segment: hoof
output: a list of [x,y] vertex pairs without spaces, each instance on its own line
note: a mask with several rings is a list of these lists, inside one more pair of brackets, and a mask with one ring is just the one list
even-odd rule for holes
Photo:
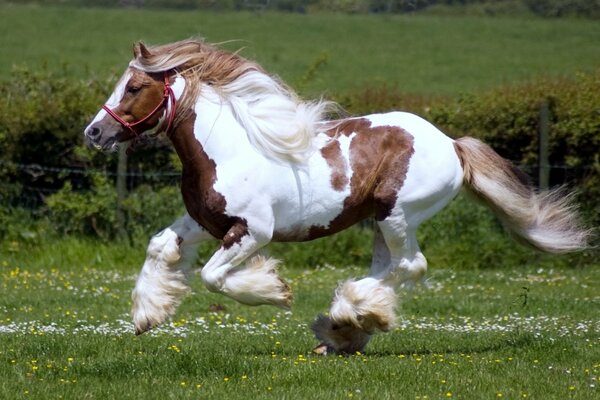
[[281,292],[282,294],[280,299],[275,305],[286,310],[291,310],[293,302],[293,292],[290,286],[283,279],[279,277],[279,280],[281,284]]
[[140,328],[136,327],[135,330],[135,335],[138,336],[139,336],[151,329],[152,328]]
[[133,321],[134,325],[135,335],[138,336],[143,334],[144,333],[149,331],[160,324],[160,322],[156,320],[152,321],[150,319],[146,318],[138,318],[134,315]]
[[357,352],[362,352],[370,340],[371,334],[361,329],[349,324],[343,324],[332,321],[330,317],[320,315],[312,325],[312,329],[317,339],[322,343],[314,349],[313,352],[324,355],[333,352],[340,354],[353,354]]
[[325,343],[320,343],[319,345],[315,347],[312,351],[314,354],[326,356],[329,352],[333,352],[336,351]]

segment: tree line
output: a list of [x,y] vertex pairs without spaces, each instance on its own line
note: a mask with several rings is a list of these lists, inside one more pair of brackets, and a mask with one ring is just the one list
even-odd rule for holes
[[[256,11],[270,10],[301,13],[327,11],[332,12],[359,13],[412,13],[416,12],[467,13],[486,15],[505,14],[527,14],[545,17],[553,17],[574,16],[592,18],[600,18],[600,2],[588,0],[18,0],[19,4],[28,3],[43,5],[56,5],[98,7],[126,7],[237,11],[251,10]],[[16,0],[0,0],[0,4],[16,3]]]

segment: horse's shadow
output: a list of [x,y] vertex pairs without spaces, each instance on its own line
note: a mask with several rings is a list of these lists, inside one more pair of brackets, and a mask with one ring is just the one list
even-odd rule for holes
[[401,355],[408,356],[418,355],[422,356],[443,354],[450,355],[456,354],[463,355],[483,354],[509,350],[525,349],[526,348],[539,345],[539,339],[532,334],[528,333],[518,333],[507,337],[490,339],[487,343],[474,343],[462,342],[442,347],[434,345],[426,347],[422,346],[408,347],[397,349],[388,349],[392,345],[388,345],[382,350],[377,349],[378,346],[373,346],[373,351],[366,351],[365,354],[374,357],[401,356]]
[[[398,346],[397,342],[378,343],[374,341],[362,352],[358,356],[366,356],[370,358],[377,358],[405,356],[408,357],[416,355],[422,356],[435,355],[468,355],[492,353],[502,351],[514,351],[520,349],[525,349],[534,346],[539,346],[540,339],[535,337],[533,333],[518,332],[506,337],[490,339],[487,343],[473,343],[466,339],[462,340],[454,345],[447,345],[443,347],[425,342],[420,342],[414,346],[402,345]],[[335,356],[342,355],[348,357],[353,357],[358,355],[354,354],[335,353],[324,356],[315,354],[309,350],[305,350],[298,352],[298,347],[294,346],[289,348],[278,348],[276,352],[279,357],[295,357],[302,352],[321,357]],[[252,354],[258,356],[272,356],[273,349],[261,346],[253,349],[246,349],[244,353]],[[307,343],[307,349],[317,344],[315,340],[315,342]]]

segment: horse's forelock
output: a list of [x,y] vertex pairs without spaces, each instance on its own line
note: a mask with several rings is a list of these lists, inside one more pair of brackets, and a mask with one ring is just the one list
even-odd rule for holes
[[184,119],[199,95],[201,84],[206,83],[219,87],[229,84],[248,71],[263,71],[262,67],[256,63],[248,60],[236,53],[222,50],[199,39],[188,39],[168,44],[146,47],[141,41],[134,46],[134,57],[129,66],[148,73],[159,73],[167,71],[175,71],[186,80],[186,88],[183,96],[180,100],[180,111],[177,118],[176,123]]

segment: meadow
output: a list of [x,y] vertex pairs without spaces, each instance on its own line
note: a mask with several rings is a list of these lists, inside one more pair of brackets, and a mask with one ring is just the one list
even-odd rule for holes
[[[174,317],[167,324],[136,338],[129,314],[131,290],[144,257],[146,236],[141,234],[132,242],[107,242],[53,234],[51,225],[38,231],[23,229],[20,235],[0,243],[0,398],[22,399],[99,398],[245,399],[249,397],[271,399],[483,399],[592,399],[600,393],[600,270],[593,252],[570,256],[544,256],[513,243],[487,211],[461,197],[423,227],[418,236],[431,266],[424,283],[400,292],[398,325],[389,333],[376,335],[363,354],[318,356],[310,351],[318,344],[309,327],[317,314],[326,312],[335,286],[344,279],[365,275],[369,263],[372,232],[368,227],[354,228],[330,238],[307,243],[270,245],[267,251],[284,262],[279,271],[292,287],[296,298],[291,313],[271,307],[248,307],[208,292],[194,274],[191,280],[192,294],[188,295]],[[208,243],[199,250],[198,267],[209,258],[216,244]]]
[[375,336],[364,354],[317,356],[309,351],[317,344],[308,327],[317,313],[326,311],[332,291],[338,281],[365,273],[365,265],[316,265],[281,269],[295,291],[296,301],[292,313],[269,307],[248,308],[206,291],[197,278],[192,279],[193,294],[187,297],[172,321],[150,333],[136,338],[128,315],[130,291],[143,256],[143,247],[133,248],[115,243],[107,244],[65,238],[33,245],[7,242],[0,275],[1,300],[0,307],[0,398],[88,399],[107,398],[237,399],[258,398],[287,399],[451,399],[592,399],[600,393],[600,321],[598,317],[600,277],[599,268],[555,268],[532,263],[516,267],[467,270],[445,265],[432,267],[426,284],[401,291],[399,324],[392,332]]
[[[326,312],[337,282],[366,274],[370,258],[372,231],[362,226],[330,238],[303,244],[272,245],[267,251],[284,260],[280,271],[294,289],[295,303],[291,313],[270,307],[246,307],[207,291],[195,275],[191,280],[192,291],[171,321],[145,335],[135,337],[129,314],[131,290],[143,259],[150,230],[125,241],[107,241],[57,234],[48,220],[24,221],[0,242],[0,399],[250,399],[590,399],[600,397],[600,273],[596,250],[572,256],[543,256],[510,241],[488,211],[460,198],[424,226],[418,236],[431,267],[423,284],[400,291],[399,324],[392,332],[375,336],[363,354],[318,356],[310,351],[317,343],[309,328],[317,313]],[[81,79],[100,77],[112,83],[131,57],[131,44],[137,40],[160,43],[198,35],[215,42],[239,39],[223,45],[230,49],[245,48],[242,52],[308,95],[340,93],[384,84],[424,96],[454,96],[545,76],[568,76],[600,66],[600,26],[596,21],[423,16],[319,15],[112,10],[0,6],[0,80],[9,79],[15,64],[34,70],[44,68]],[[198,267],[210,256],[214,243],[200,248]]]
[[134,41],[143,40],[150,44],[159,44],[196,36],[204,37],[208,42],[228,42],[224,46],[231,50],[243,49],[243,55],[256,60],[270,72],[277,74],[302,93],[312,96],[326,95],[360,89],[367,85],[397,87],[404,93],[434,95],[457,95],[547,76],[571,76],[576,72],[596,69],[600,64],[600,25],[595,20],[563,19],[448,17],[425,15],[378,15],[238,13],[191,12],[123,9],[80,9],[0,5],[0,46],[3,54],[0,60],[0,79],[8,79],[13,66],[26,65],[33,69],[44,67],[82,78],[120,75],[131,56],[131,48]]

